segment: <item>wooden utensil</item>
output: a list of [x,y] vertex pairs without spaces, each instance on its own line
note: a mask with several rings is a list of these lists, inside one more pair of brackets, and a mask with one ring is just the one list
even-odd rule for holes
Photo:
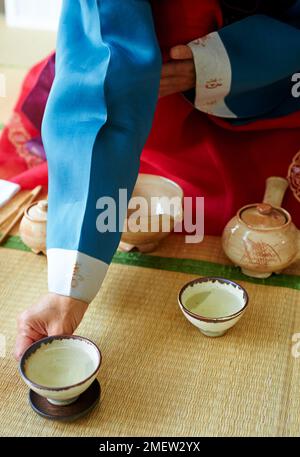
[[30,204],[35,200],[41,191],[42,190],[42,186],[38,186],[34,189],[33,189],[27,197],[15,210],[10,213],[9,217],[6,217],[4,221],[1,222],[1,226],[7,220],[16,212],[17,212],[16,216],[14,218],[7,228],[2,234],[0,237],[0,245],[5,240],[9,233],[19,221],[22,217],[24,212],[24,208],[23,206],[25,203],[29,205]]
[[6,224],[9,219],[11,219],[11,217],[17,214],[24,206],[29,200],[30,199],[32,194],[29,192],[19,201],[17,205],[10,210],[5,216],[5,217],[0,220],[0,227],[1,227]]

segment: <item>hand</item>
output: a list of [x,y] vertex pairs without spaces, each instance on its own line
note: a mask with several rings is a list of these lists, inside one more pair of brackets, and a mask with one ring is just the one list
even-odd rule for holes
[[195,88],[196,82],[196,70],[192,51],[187,45],[179,45],[171,49],[170,54],[171,58],[175,61],[168,62],[163,65],[159,96],[162,97],[176,93],[186,91]]
[[18,319],[18,332],[15,349],[15,356],[17,360],[20,359],[25,350],[34,342],[47,336],[60,335],[64,334],[71,335],[78,326],[81,321],[88,306],[88,304],[79,300],[64,296],[58,295],[53,293],[49,293],[43,297],[37,304],[22,313]]

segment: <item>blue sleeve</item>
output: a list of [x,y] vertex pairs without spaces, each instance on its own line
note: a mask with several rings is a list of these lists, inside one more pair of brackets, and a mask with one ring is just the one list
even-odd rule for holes
[[161,65],[161,58],[155,34],[150,6],[148,0],[64,0],[58,36],[55,79],[47,105],[42,128],[42,133],[49,166],[49,208],[47,234],[48,279],[49,291],[90,302],[97,293],[120,239],[120,231],[126,211],[122,214],[120,224],[116,224],[115,229],[107,231],[96,225],[101,211],[107,209],[100,201],[114,202],[117,216],[119,211],[119,189],[126,189],[129,200],[138,174],[140,155],[150,130],[158,95]]
[[300,98],[294,96],[293,87],[295,83],[294,75],[300,72],[300,0],[285,15],[282,20],[264,15],[253,15],[229,25],[200,39],[189,43],[194,55],[197,77],[196,98],[195,103],[197,108],[205,112],[221,117],[227,118],[233,122],[247,122],[262,118],[272,118],[284,115],[300,110]]

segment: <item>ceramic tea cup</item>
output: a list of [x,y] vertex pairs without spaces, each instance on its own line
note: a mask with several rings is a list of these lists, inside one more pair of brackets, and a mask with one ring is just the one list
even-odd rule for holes
[[179,293],[178,298],[179,305],[185,317],[206,336],[215,337],[221,336],[226,333],[228,329],[234,326],[242,316],[247,308],[249,299],[246,290],[238,284],[232,281],[223,278],[215,277],[199,278],[189,282],[183,286]]
[[40,340],[31,345],[22,356],[19,367],[20,374],[27,385],[38,394],[46,398],[51,404],[64,406],[74,402],[93,382],[98,374],[102,358],[99,348],[91,341],[80,336],[52,336]]
[[[119,245],[119,249],[126,252],[130,251],[135,248],[142,252],[150,252],[156,249],[161,240],[167,237],[173,230],[176,224],[182,221],[183,217],[182,203],[183,201],[183,190],[178,184],[169,179],[159,176],[148,174],[139,174],[133,193],[132,197],[129,202],[127,216],[125,220],[123,234]],[[137,200],[143,199],[143,204],[138,203],[139,211],[139,217],[135,219]],[[136,220],[139,226],[134,225]]]

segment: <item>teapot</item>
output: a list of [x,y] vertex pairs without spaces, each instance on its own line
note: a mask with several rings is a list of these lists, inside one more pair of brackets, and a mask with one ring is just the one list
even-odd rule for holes
[[257,278],[267,278],[273,273],[279,273],[300,258],[300,232],[296,227],[292,221],[291,216],[285,209],[281,208],[282,201],[286,190],[289,184],[285,178],[277,177],[270,177],[267,180],[264,198],[262,203],[246,205],[239,210],[235,217],[230,220],[223,231],[222,244],[224,251],[227,256],[236,266],[240,266],[245,275]]
[[25,209],[23,218],[22,218],[20,226],[20,236],[22,240],[33,252],[37,254],[41,252],[46,255],[46,234],[47,216],[48,204],[47,200],[41,200],[31,204]]

